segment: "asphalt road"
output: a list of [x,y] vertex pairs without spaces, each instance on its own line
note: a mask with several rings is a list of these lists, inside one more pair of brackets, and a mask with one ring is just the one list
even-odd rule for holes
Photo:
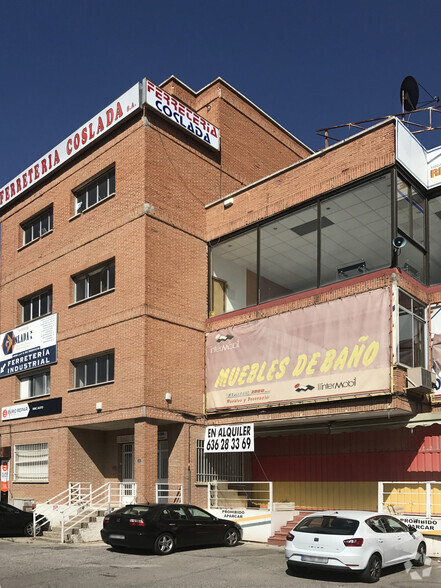
[[[103,543],[70,545],[50,544],[39,538],[35,541],[23,539],[0,539],[0,588],[45,588],[60,587],[67,588],[90,587],[125,587],[154,586],[158,588],[232,588],[265,587],[284,588],[359,587],[367,585],[359,583],[357,578],[350,575],[313,572],[303,572],[290,576],[286,571],[283,548],[265,545],[245,543],[233,548],[221,547],[185,550],[166,556],[156,556],[150,553],[130,551],[122,553],[114,551]],[[435,560],[424,568],[406,570],[402,565],[384,571],[377,587],[418,588],[418,582],[425,588],[441,587],[441,561]]]

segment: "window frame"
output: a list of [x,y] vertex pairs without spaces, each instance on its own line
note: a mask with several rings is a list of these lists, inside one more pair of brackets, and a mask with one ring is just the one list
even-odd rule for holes
[[[48,396],[50,395],[50,369],[45,369],[43,370],[35,371],[17,376],[19,383],[19,399],[24,400]],[[44,386],[45,392],[40,394],[33,394],[32,390],[34,387],[34,380],[38,377],[40,377],[43,376]],[[22,385],[26,380],[30,380],[30,394],[24,396],[24,389],[22,392]]]
[[[398,329],[396,343],[396,351],[397,363],[407,368],[420,367],[428,370],[428,306],[404,290],[399,287],[398,292],[397,308],[398,316]],[[412,351],[412,365],[405,363],[402,358],[403,353],[401,350],[401,338],[402,322],[401,317],[405,315],[410,318]],[[415,322],[418,322],[423,327],[423,334],[422,365],[415,364]],[[411,309],[407,308],[400,303],[400,293],[408,297],[411,303]],[[424,308],[424,318],[414,311],[415,303]]]
[[[115,257],[77,274],[72,275],[71,277],[73,284],[73,294],[74,300],[72,304],[75,305],[111,292],[115,290]],[[107,285],[102,290],[102,277],[99,278],[100,284],[100,288],[99,292],[90,295],[90,290],[91,282],[90,278],[103,272],[107,272],[105,279],[107,281]],[[84,295],[82,298],[78,298],[79,284],[84,281]]]
[[[49,287],[22,298],[19,301],[21,313],[21,323],[24,324],[50,314],[52,313],[53,293],[52,286]],[[47,312],[41,313],[41,304],[42,302],[41,297],[44,295],[48,295],[47,301],[47,305],[48,309]],[[38,300],[39,313],[33,316],[34,302]],[[25,319],[25,305],[29,303],[30,313],[30,317]]]
[[[14,473],[13,475],[14,483],[47,483],[49,480],[49,445],[46,441],[42,443],[22,444],[14,444]],[[19,457],[20,459],[19,451],[35,451],[36,455],[28,455],[26,461],[24,458],[21,463]],[[19,473],[20,466],[27,466],[32,472],[28,475]],[[39,451],[41,455],[37,455]],[[33,466],[34,470],[31,469]]]
[[[83,214],[99,205],[115,195],[116,191],[115,165],[106,170],[101,172],[96,176],[89,180],[79,187],[73,190],[74,202],[74,215],[75,217]],[[105,195],[100,195],[100,187],[104,180],[106,183],[106,188]],[[80,203],[80,198],[84,198],[85,202],[84,208]],[[89,203],[90,198],[92,198],[92,202]],[[95,195],[92,194],[95,190]]]
[[[20,249],[28,246],[49,234],[53,231],[53,205],[51,205],[34,215],[20,224],[22,232],[22,242]],[[48,227],[42,233],[42,222],[47,220]],[[26,241],[26,232],[31,229],[32,234],[30,239]],[[36,224],[38,224],[38,235],[34,237],[34,232]]]
[[[72,390],[79,390],[114,383],[115,369],[115,350],[111,349],[100,353],[71,360],[73,371],[73,385]],[[98,381],[100,368],[99,365],[99,359],[105,359],[106,363],[105,370],[107,379]],[[91,366],[89,362],[94,362],[94,372],[95,376],[93,382],[88,382],[89,375],[88,372]],[[83,375],[77,373],[80,368],[85,370],[84,371]],[[78,385],[81,380],[85,381],[83,385]]]

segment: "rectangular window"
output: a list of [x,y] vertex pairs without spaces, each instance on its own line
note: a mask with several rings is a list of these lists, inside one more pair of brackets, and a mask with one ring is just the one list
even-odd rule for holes
[[79,190],[74,192],[75,200],[75,213],[79,214],[83,212],[115,193],[115,170],[114,168],[95,179]]
[[207,482],[211,482],[215,480],[232,481],[244,481],[243,455],[240,453],[204,453],[204,439],[198,439],[196,443],[197,459],[197,466],[196,481],[200,483]]
[[25,376],[19,377],[20,387],[20,399],[24,399],[46,395],[50,394],[50,372],[48,371],[38,372]]
[[52,206],[38,215],[30,219],[21,225],[23,236],[23,245],[33,242],[53,230],[53,211]]
[[48,443],[34,443],[36,444],[14,445],[14,482],[48,482]]
[[103,383],[114,381],[114,351],[105,354],[74,360],[72,362],[74,369],[74,388],[81,388],[96,385]]
[[399,292],[399,329],[398,362],[411,367],[426,367],[427,363],[426,356],[426,337],[427,333],[426,324],[426,306],[401,290]]
[[96,267],[72,278],[75,285],[75,291],[74,300],[76,302],[93,297],[108,291],[114,289],[115,285],[115,261],[113,260],[98,267]]
[[37,294],[36,294],[21,300],[20,303],[22,311],[22,315],[21,319],[23,323],[43,316],[52,312],[52,289],[49,288]]

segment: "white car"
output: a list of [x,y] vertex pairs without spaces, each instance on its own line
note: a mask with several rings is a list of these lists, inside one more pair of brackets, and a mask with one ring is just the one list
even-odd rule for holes
[[384,567],[410,561],[417,566],[423,566],[426,558],[426,544],[421,533],[392,516],[375,512],[340,510],[342,511],[323,511],[311,514],[301,520],[293,530],[286,537],[285,555],[289,571],[304,565],[313,568],[359,571],[364,582],[377,582]]

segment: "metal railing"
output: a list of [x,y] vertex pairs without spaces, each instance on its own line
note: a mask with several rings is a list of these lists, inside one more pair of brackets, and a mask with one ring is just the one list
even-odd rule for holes
[[272,482],[233,482],[215,481],[208,484],[208,508],[218,509],[219,508],[261,508],[273,510],[273,487]]
[[414,481],[398,482],[378,482],[378,511],[400,516],[401,515],[416,515],[428,517],[441,516],[441,482],[431,481],[412,482]]
[[34,526],[34,537],[37,533],[38,526],[48,521],[53,525],[61,525],[61,543],[64,543],[67,533],[101,510],[108,512],[113,508],[118,508],[124,505],[136,502],[137,486],[136,482],[108,482],[93,491],[92,483],[71,482],[66,490],[36,507],[33,512]]
[[155,483],[156,491],[156,503],[181,503],[183,499],[183,485],[181,484]]

